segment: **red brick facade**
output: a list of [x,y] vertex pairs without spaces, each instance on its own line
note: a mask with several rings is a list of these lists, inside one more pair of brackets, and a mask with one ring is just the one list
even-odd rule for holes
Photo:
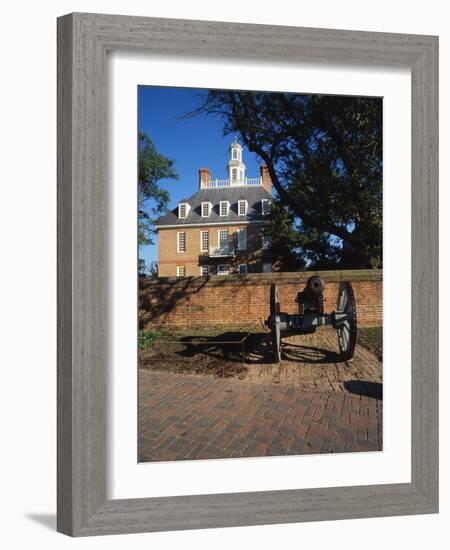
[[[196,325],[246,325],[264,321],[269,316],[269,291],[271,283],[278,283],[282,311],[293,313],[298,312],[297,295],[312,272],[284,273],[250,274],[244,276],[179,278],[164,278],[155,281],[140,279],[140,325],[144,328],[165,325],[179,326]],[[321,272],[320,274],[326,282],[324,297],[326,312],[335,310],[339,283],[344,280],[352,281],[357,306],[358,324],[362,326],[381,326],[383,317],[382,294],[382,270],[353,270]]]
[[[177,266],[185,266],[185,277],[197,277],[201,275],[201,265],[211,266],[211,273],[215,273],[218,265],[225,264],[230,265],[230,274],[238,273],[239,265],[246,265],[249,273],[261,271],[261,265],[265,263],[271,263],[271,257],[270,250],[263,250],[261,245],[262,239],[261,224],[251,224],[247,225],[235,225],[207,226],[190,228],[182,227],[175,229],[164,229],[159,231],[158,238],[158,277],[172,277],[177,275]],[[207,253],[201,250],[201,231],[208,231],[209,241],[209,247],[218,246],[219,230],[228,230],[231,242],[237,242],[237,231],[244,228],[247,230],[247,245],[245,250],[240,250],[236,248],[234,257],[214,258]],[[179,232],[184,232],[186,241],[185,252],[178,252],[177,241]]]

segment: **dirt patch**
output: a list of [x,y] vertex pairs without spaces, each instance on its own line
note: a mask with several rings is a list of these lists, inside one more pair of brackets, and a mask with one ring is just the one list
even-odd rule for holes
[[200,353],[196,353],[189,357],[182,357],[172,354],[154,350],[147,350],[139,353],[139,359],[140,367],[156,371],[171,372],[181,374],[211,375],[222,378],[237,378],[244,379],[248,369],[243,362],[232,362],[222,358],[216,358]]
[[158,339],[147,348],[139,352],[139,366],[151,370],[178,373],[211,375],[222,378],[235,378],[244,379],[248,370],[246,359],[247,350],[256,348],[259,341],[267,337],[264,333],[258,334],[258,327],[243,327],[238,329],[234,328],[227,330],[222,327],[215,329],[168,332],[161,333]]

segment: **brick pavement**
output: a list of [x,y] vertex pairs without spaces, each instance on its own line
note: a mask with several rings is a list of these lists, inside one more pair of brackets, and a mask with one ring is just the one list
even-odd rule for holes
[[348,362],[340,361],[336,331],[330,327],[321,329],[312,334],[290,336],[282,338],[283,361],[279,364],[273,365],[270,338],[261,340],[258,346],[253,347],[247,346],[246,371],[242,377],[247,381],[266,383],[277,382],[319,392],[339,392],[354,391],[374,397],[381,397],[382,379],[382,364],[374,355],[360,345],[356,346],[353,359]]
[[349,388],[345,391],[311,391],[297,385],[266,383],[257,383],[232,379],[219,379],[209,376],[184,375],[139,369],[139,461],[157,461],[292,455],[382,450],[382,400],[358,394],[365,393],[364,386]]

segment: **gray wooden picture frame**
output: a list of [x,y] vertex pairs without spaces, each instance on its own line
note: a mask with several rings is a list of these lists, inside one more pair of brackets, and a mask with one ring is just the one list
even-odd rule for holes
[[[434,513],[438,511],[438,37],[364,32],[76,13],[58,18],[58,433],[57,530],[75,536],[203,528]],[[108,356],[108,192],[106,145],[106,53],[110,50],[128,50],[158,54],[201,56],[279,61],[405,67],[412,69],[412,390],[412,479],[410,483],[118,500],[107,500],[106,393]]]

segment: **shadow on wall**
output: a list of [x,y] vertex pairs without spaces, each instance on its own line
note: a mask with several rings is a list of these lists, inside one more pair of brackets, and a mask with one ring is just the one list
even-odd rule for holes
[[[148,279],[145,277],[139,277],[139,328],[142,329],[149,323],[157,319],[158,324],[164,323],[167,317],[173,310],[182,306],[189,302],[191,296],[197,294],[206,286],[211,277],[194,277],[172,278],[159,279],[156,285],[154,279]],[[227,285],[229,282],[225,276],[222,280],[219,278],[215,279],[214,286],[219,287]],[[234,275],[233,279],[234,284],[244,283],[244,276]],[[209,306],[203,306],[196,303],[197,314],[201,312],[204,308]],[[153,291],[148,293],[148,290],[153,287]]]
[[49,530],[56,532],[57,523],[56,518],[56,514],[40,513],[29,513],[25,515],[26,518],[39,524]]
[[[235,274],[227,276],[160,278],[155,280],[144,277],[139,277],[139,327],[152,329],[157,326],[181,326],[186,328],[194,325],[204,326],[257,324],[266,319],[269,313],[269,292],[271,283],[275,283],[279,286],[280,300],[283,310],[289,313],[298,313],[297,295],[313,272],[279,272],[275,273],[261,273]],[[358,322],[359,326],[382,326],[382,273],[378,270],[354,270],[322,272],[326,285],[324,299],[328,305],[327,310],[334,309],[339,285],[342,280],[351,280],[357,300]]]
[[[194,285],[192,278],[183,278],[167,280],[155,286],[153,280],[148,280],[144,277],[139,277],[139,329],[145,328],[146,323],[151,322],[154,317],[162,321],[175,307],[182,305],[188,300],[190,294],[199,292],[207,282],[207,277],[203,281]],[[153,285],[155,290],[153,293],[145,292],[146,289]]]

